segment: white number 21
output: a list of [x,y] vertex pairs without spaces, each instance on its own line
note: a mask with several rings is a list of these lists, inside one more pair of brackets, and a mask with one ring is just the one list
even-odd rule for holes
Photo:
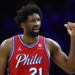
[[[28,71],[32,72],[31,75],[37,75],[38,72],[36,68],[30,68],[30,70]],[[39,68],[39,75],[42,75],[42,68]]]

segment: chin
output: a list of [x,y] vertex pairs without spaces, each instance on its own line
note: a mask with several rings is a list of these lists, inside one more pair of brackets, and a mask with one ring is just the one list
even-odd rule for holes
[[39,32],[36,32],[32,34],[32,37],[37,37],[39,34]]

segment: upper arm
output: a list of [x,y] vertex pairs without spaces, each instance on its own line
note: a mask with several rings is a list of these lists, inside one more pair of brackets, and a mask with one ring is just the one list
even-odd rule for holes
[[68,69],[69,69],[67,65],[69,65],[67,63],[68,57],[61,49],[61,48],[56,42],[56,44],[53,48],[51,52],[52,57],[51,55],[51,57],[56,64],[61,68],[66,71]]
[[9,48],[10,44],[9,45],[10,41],[9,40],[5,40],[5,42],[4,40],[0,46],[0,74],[3,75],[4,75],[5,70],[7,62],[9,57],[10,51],[10,46]]
[[58,43],[54,41],[49,39],[47,43],[48,48],[51,54],[51,57],[54,62],[61,68],[65,71],[68,72],[70,71],[70,67],[69,67],[67,62],[68,58],[68,57],[61,49],[61,48]]

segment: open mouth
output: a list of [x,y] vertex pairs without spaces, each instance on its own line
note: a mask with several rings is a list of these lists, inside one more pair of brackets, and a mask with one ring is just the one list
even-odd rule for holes
[[35,29],[32,31],[37,32],[39,31],[39,29]]
[[39,32],[39,26],[37,26],[33,28],[34,33],[35,32]]

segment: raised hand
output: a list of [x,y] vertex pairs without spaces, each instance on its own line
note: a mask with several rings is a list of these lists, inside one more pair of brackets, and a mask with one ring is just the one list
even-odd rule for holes
[[71,37],[75,37],[75,23],[69,22],[68,23],[64,25],[67,29],[68,32]]

